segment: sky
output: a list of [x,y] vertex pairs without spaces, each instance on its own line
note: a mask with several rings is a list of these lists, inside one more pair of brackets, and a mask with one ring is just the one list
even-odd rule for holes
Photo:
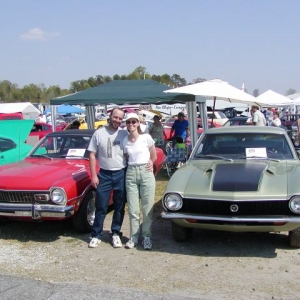
[[105,76],[129,74],[139,66],[145,67],[149,75],[178,74],[188,82],[198,78],[213,79],[218,78],[240,89],[244,81],[246,90],[252,95],[254,89],[258,89],[260,94],[270,89],[284,95],[290,88],[300,92],[299,72],[300,60],[299,18],[300,0],[154,0],[150,1],[134,0],[88,0],[0,0],[0,81],[7,80],[21,87],[28,84],[58,85],[62,88],[70,88],[70,82],[100,75]]

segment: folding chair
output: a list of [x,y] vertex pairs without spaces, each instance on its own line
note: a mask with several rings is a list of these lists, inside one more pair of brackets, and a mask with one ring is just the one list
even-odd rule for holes
[[165,165],[167,172],[168,176],[171,177],[181,163],[185,163],[186,162],[187,154],[186,149],[172,149],[172,148],[167,150],[167,156],[165,161]]

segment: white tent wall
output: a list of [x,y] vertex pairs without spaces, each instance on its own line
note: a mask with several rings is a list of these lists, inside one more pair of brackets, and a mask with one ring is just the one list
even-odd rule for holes
[[23,116],[24,119],[36,119],[39,115],[41,113],[34,105],[29,102],[22,102],[18,103],[0,103],[0,113],[12,113],[21,112]]

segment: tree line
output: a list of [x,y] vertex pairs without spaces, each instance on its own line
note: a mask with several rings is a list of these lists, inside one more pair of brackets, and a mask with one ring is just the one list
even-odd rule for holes
[[[47,87],[43,84],[36,85],[32,83],[21,88],[18,87],[18,85],[7,80],[0,81],[0,103],[20,102],[43,103],[49,103],[50,99],[61,96],[67,95],[71,93],[77,92],[116,80],[138,80],[151,79],[174,88],[200,82],[206,81],[206,79],[198,77],[191,82],[187,83],[186,79],[177,74],[170,75],[168,74],[157,75],[148,73],[146,67],[139,66],[129,74],[123,75],[116,74],[111,77],[111,76],[96,75],[95,77],[90,77],[87,79],[83,79],[71,82],[69,89],[61,89],[59,85],[55,85]],[[285,95],[289,95],[297,92],[293,89],[289,89]],[[253,92],[253,96],[257,97],[260,91],[256,88]]]

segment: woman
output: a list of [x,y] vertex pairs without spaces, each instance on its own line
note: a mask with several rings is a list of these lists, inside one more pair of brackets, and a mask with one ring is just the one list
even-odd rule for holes
[[126,124],[129,135],[123,139],[124,151],[128,160],[128,166],[126,174],[126,186],[128,209],[130,224],[130,238],[125,247],[132,250],[138,243],[140,224],[140,199],[141,201],[141,205],[143,217],[142,229],[143,243],[144,249],[148,250],[152,249],[151,229],[153,209],[155,193],[155,178],[153,172],[153,164],[157,158],[153,139],[150,135],[141,131],[140,127],[139,116],[135,113],[129,113],[126,117]]
[[149,132],[156,144],[156,146],[163,146],[164,142],[164,140],[167,140],[167,137],[165,132],[163,126],[160,121],[160,117],[157,115],[156,114],[153,118],[154,123],[152,125],[149,130]]

